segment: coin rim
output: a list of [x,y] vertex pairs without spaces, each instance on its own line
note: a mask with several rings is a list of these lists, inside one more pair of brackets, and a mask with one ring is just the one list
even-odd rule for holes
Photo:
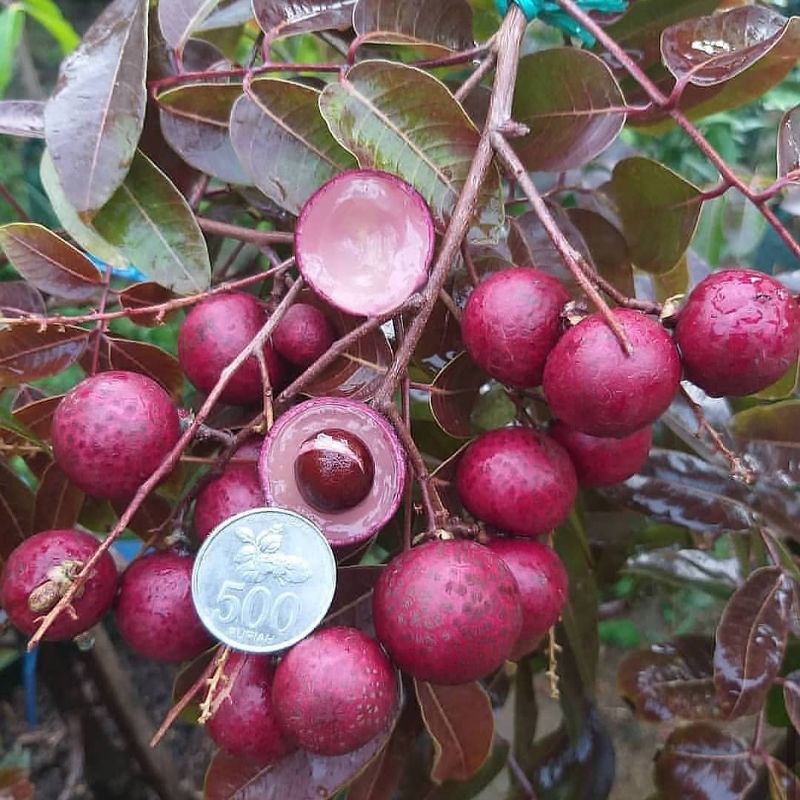
[[[228,518],[213,529],[202,543],[196,555],[192,571],[191,588],[193,606],[204,627],[217,639],[224,644],[238,651],[257,654],[267,654],[279,652],[290,648],[311,634],[319,625],[328,613],[335,593],[337,582],[337,564],[331,545],[318,525],[301,514],[292,510],[274,507],[259,507],[240,512]],[[264,512],[274,515],[288,515],[296,518],[310,526],[319,536],[325,547],[332,573],[332,579],[329,599],[323,606],[320,614],[311,627],[300,635],[281,643],[279,647],[271,646],[243,646],[239,643],[233,643],[219,633],[215,626],[209,623],[208,617],[198,605],[196,598],[200,592],[199,572],[202,561],[213,542],[227,527],[240,518]]]

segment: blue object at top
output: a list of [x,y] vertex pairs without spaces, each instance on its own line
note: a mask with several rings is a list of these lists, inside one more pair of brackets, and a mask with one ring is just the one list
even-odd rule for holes
[[[538,18],[547,24],[560,29],[569,35],[580,38],[587,46],[595,45],[595,37],[585,29],[555,2],[551,0],[495,0],[496,6],[501,15],[505,15],[512,4],[516,4],[524,13],[529,21]],[[627,7],[627,0],[576,0],[576,4],[584,11],[598,11],[606,13],[615,13],[625,11]]]
[[[149,280],[148,277],[133,265],[121,268],[112,267],[112,274],[116,277],[131,281],[140,282]],[[103,274],[109,265],[105,262],[88,253],[85,254],[89,259]]]

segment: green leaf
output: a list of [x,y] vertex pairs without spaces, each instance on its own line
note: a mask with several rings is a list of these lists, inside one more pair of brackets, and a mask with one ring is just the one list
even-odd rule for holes
[[668,272],[676,265],[688,247],[697,225],[702,203],[699,189],[658,162],[637,156],[622,160],[615,166],[610,187],[611,194],[618,207],[634,264],[640,269],[654,273]]
[[520,61],[513,106],[513,119],[530,127],[530,134],[513,140],[514,148],[527,168],[533,171],[566,171],[580,166],[592,160],[615,140],[624,124],[626,115],[619,110],[626,102],[610,68],[597,56],[587,51],[573,48],[552,48],[523,57]]
[[794,395],[800,381],[800,358],[796,363],[790,367],[784,375],[773,384],[753,395],[754,398],[770,401],[783,400]]
[[129,172],[122,184],[94,218],[93,223],[98,232],[152,280],[169,289],[182,294],[201,292],[209,287],[211,268],[205,241],[191,209],[179,191],[164,173],[143,154],[137,151]]
[[[355,155],[361,166],[380,169],[399,175],[417,189],[427,201],[440,231],[448,224],[452,211],[463,188],[479,141],[479,133],[465,112],[442,82],[419,69],[381,60],[371,60],[358,63],[340,81],[327,85],[320,97],[320,108],[334,136]],[[478,195],[477,210],[469,236],[472,242],[496,242],[505,219],[498,171],[492,167]]]
[[58,43],[64,55],[72,51],[80,42],[80,38],[71,24],[64,16],[53,0],[22,0],[22,5],[26,13],[43,26]]
[[24,13],[19,3],[13,3],[0,11],[0,98],[4,94],[13,75],[15,60],[15,52],[24,28]]
[[113,195],[129,168],[143,127],[146,101],[145,73],[147,52],[147,0],[114,0],[97,19],[87,32],[78,48],[62,62],[58,84],[45,109],[45,133],[48,149],[65,194],[79,213],[91,215]]
[[128,262],[124,256],[81,219],[64,192],[49,153],[45,149],[40,165],[40,179],[56,216],[64,229],[80,246],[97,258],[113,266],[121,268],[127,266]]
[[239,98],[233,106],[230,122],[230,137],[245,173],[271,199],[294,214],[298,214],[303,205],[317,188],[343,170],[356,166],[353,157],[336,142],[319,111],[319,91],[296,83],[275,79],[261,79],[252,82],[248,94]]

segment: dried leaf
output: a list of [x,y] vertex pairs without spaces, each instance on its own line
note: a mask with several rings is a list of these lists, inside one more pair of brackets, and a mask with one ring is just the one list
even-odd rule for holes
[[358,0],[353,13],[353,25],[357,34],[369,42],[396,44],[416,44],[437,45],[439,49],[456,51],[468,49],[473,45],[472,24],[472,11],[466,0],[441,0],[434,4],[426,0]]
[[447,364],[436,376],[430,389],[430,405],[433,416],[437,423],[448,435],[462,439],[470,438],[476,433],[472,418],[474,407],[481,393],[481,389],[489,383],[490,377],[477,366],[466,352],[462,352]]
[[784,176],[791,172],[800,171],[800,104],[786,112],[781,119],[778,131],[777,154],[778,176]]
[[78,250],[63,239],[41,225],[30,223],[12,223],[0,227],[0,246],[16,270],[28,281],[41,291],[69,300],[84,301],[95,295],[102,284],[101,276],[96,266]]
[[490,754],[494,730],[494,720],[490,699],[479,683],[472,683],[454,686],[439,686],[415,679],[414,685],[424,723],[434,742],[435,754],[430,778],[437,783],[449,780],[465,781],[478,771]]
[[610,190],[619,210],[633,262],[639,269],[657,274],[666,272],[673,268],[687,249],[696,228],[702,204],[702,195],[699,189],[658,162],[637,156],[624,159],[614,167]]
[[82,491],[72,484],[57,464],[52,463],[44,472],[36,492],[33,522],[33,531],[39,531],[51,529],[69,529],[74,527],[78,519],[84,500],[85,495]]
[[225,182],[237,184],[248,184],[252,181],[240,163],[232,144],[229,128],[232,108],[243,93],[239,84],[199,83],[176,87],[159,95],[161,130],[166,141],[186,162],[196,169]]
[[58,83],[45,109],[45,136],[49,152],[66,196],[78,212],[92,214],[109,200],[122,182],[134,156],[137,143],[143,128],[146,98],[145,71],[147,51],[147,0],[114,0],[90,27],[79,46],[62,63]]
[[2,100],[0,104],[0,134],[11,135],[26,138],[44,138],[44,111],[45,103],[41,101],[27,100]]
[[173,48],[179,52],[183,49],[192,34],[215,9],[220,0],[161,0],[158,4],[158,20],[165,40]]
[[319,110],[319,92],[302,84],[276,79],[266,78],[253,81],[248,94],[239,98],[233,107],[230,122],[230,137],[241,164],[251,181],[278,205],[296,215],[314,191],[342,170],[356,165],[351,154],[343,150],[331,134]]
[[357,0],[287,0],[253,0],[253,7],[258,23],[270,41],[281,37],[321,30],[334,29],[345,29],[351,26],[353,11]]
[[0,330],[0,386],[14,385],[24,382],[28,382],[59,373],[77,360],[86,346],[89,334],[87,330],[69,326],[63,328],[49,327],[43,331],[31,326],[19,326]]
[[[355,65],[340,81],[328,84],[320,96],[320,109],[335,137],[356,156],[361,166],[380,169],[399,175],[416,188],[428,203],[439,229],[446,226],[467,177],[479,140],[478,131],[444,84],[430,75],[416,68],[381,60],[368,60]],[[505,217],[497,168],[491,168],[478,195],[476,215],[469,236],[472,243],[497,241]]]
[[[119,295],[119,302],[125,310],[133,310],[160,304],[170,301],[176,297],[173,293],[156,283],[152,282],[141,282],[126,287]],[[170,312],[159,318],[158,313],[148,314],[135,314],[129,318],[137,324],[147,327],[156,327],[173,317],[175,312]]]
[[156,165],[142,153],[137,151],[129,172],[113,196],[95,217],[93,223],[98,232],[152,280],[180,294],[202,292],[209,287],[211,268],[205,241],[190,207],[176,187]]
[[757,766],[744,741],[707,723],[699,723],[674,730],[657,757],[654,770],[655,783],[660,793],[659,797],[687,800],[714,800],[743,798],[755,781],[757,774]]
[[625,99],[609,67],[597,56],[585,50],[564,47],[547,49],[523,57],[520,61],[513,107],[513,119],[530,127],[530,133],[513,141],[514,148],[527,168],[532,171],[560,172],[576,168],[592,160],[614,141],[625,123],[626,115],[619,110],[625,106]]
[[714,680],[721,706],[730,719],[756,713],[762,709],[768,691],[779,671],[788,636],[788,620],[792,599],[790,582],[780,568],[764,567],[753,572],[746,581],[734,594],[726,606],[716,632],[716,647],[714,657]]
[[712,719],[721,715],[713,680],[713,659],[714,641],[710,637],[696,636],[682,636],[670,642],[657,644],[628,654],[619,667],[617,680],[619,691],[640,718],[653,722],[681,719],[689,720]]

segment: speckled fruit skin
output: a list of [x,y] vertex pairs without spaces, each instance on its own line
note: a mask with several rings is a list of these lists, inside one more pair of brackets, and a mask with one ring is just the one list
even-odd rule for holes
[[233,755],[252,759],[265,766],[279,760],[294,749],[280,730],[274,715],[272,696],[274,669],[269,657],[232,652],[225,666],[225,676],[234,680],[229,693],[205,725],[209,734],[217,745]]
[[623,438],[594,437],[576,430],[559,421],[550,424],[549,435],[561,444],[567,451],[575,468],[579,484],[586,487],[600,487],[613,485],[626,480],[639,471],[647,459],[652,442],[652,427],[648,426]]
[[570,298],[566,288],[556,279],[535,269],[521,267],[497,272],[482,282],[470,295],[462,316],[462,334],[466,348],[473,360],[491,376],[508,385],[516,387],[533,387],[541,384],[545,361],[561,334],[560,313]]
[[800,309],[797,302],[783,285],[769,276],[753,270],[733,269],[712,274],[697,285],[679,313],[675,336],[681,354],[686,377],[711,396],[742,396],[758,392],[776,382],[797,359],[800,348]]
[[[31,592],[50,580],[52,570],[67,561],[86,562],[98,548],[100,542],[87,533],[68,529],[56,529],[39,532],[26,540],[13,550],[6,562],[0,581],[0,604],[13,624],[26,635],[32,635],[37,627],[37,622],[49,608],[33,612],[28,605]],[[84,632],[98,622],[112,604],[117,585],[117,569],[111,556],[107,552],[102,555],[95,568],[93,576],[85,583],[83,592],[73,599],[72,606],[77,616],[75,620],[67,613],[60,614],[43,637],[47,640],[61,640],[70,639]]]
[[130,647],[144,657],[166,662],[179,662],[197,657],[213,643],[195,611],[191,595],[191,576],[194,558],[171,550],[166,550],[148,555],[132,563],[123,573],[115,608],[116,623],[121,634]]
[[55,411],[52,426],[52,441],[55,458],[61,468],[75,485],[95,497],[123,501],[131,498],[142,484],[161,463],[180,437],[180,429],[178,413],[169,396],[159,384],[146,376],[134,372],[110,371],[87,378],[67,393]]
[[357,629],[346,627],[332,627],[316,631],[289,651],[278,666],[273,686],[273,708],[278,723],[289,739],[308,751],[319,755],[332,756],[352,752],[367,743],[386,727],[393,715],[398,699],[396,674],[388,659],[376,641]]
[[[210,297],[193,307],[182,324],[178,339],[178,355],[181,366],[191,383],[202,392],[209,393],[217,382],[223,369],[230,364],[252,340],[267,321],[267,307],[253,295],[233,292]],[[237,371],[220,396],[223,402],[234,405],[248,405],[261,401],[263,390],[259,367],[255,356],[251,356]],[[285,379],[285,366],[270,344],[265,343],[264,352],[272,388],[280,389]]]
[[577,482],[573,466],[565,450],[550,437],[527,428],[506,428],[491,431],[477,438],[464,452],[459,461],[456,476],[457,489],[463,505],[474,517],[505,532],[525,536],[536,536],[549,532],[567,518],[577,493]]
[[511,655],[513,661],[534,650],[541,638],[559,618],[567,598],[568,586],[568,577],[563,564],[553,549],[539,542],[527,539],[509,538],[497,538],[489,542],[487,547],[504,561],[514,575],[520,590],[522,609],[522,628]]
[[251,464],[228,463],[220,476],[208,482],[198,494],[194,512],[194,526],[197,539],[202,542],[217,525],[238,513],[266,505],[255,462]]
[[296,303],[288,309],[276,328],[273,337],[273,345],[280,355],[293,365],[303,368],[310,366],[329,349],[335,338],[334,330],[323,312],[310,304]]
[[502,559],[481,545],[465,540],[427,542],[399,555],[386,566],[376,585],[373,597],[373,615],[377,635],[397,665],[412,677],[443,685],[453,685],[471,682],[487,675],[497,668],[509,657],[521,630],[522,612],[519,588],[511,572]]
[[681,369],[678,352],[670,337],[659,323],[636,311],[617,308],[613,311],[633,347],[633,354],[626,355],[614,334],[599,314],[591,314],[563,335],[549,356],[544,371],[543,389],[554,416],[574,428],[594,436],[617,437],[627,436],[653,422],[668,408],[679,386]]

